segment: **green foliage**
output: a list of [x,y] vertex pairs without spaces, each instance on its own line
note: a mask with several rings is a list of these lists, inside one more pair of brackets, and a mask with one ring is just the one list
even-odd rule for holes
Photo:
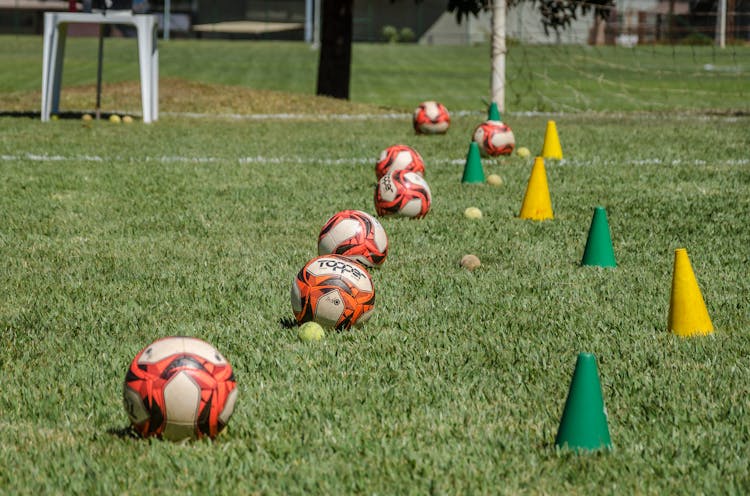
[[[593,8],[596,16],[606,20],[615,5],[615,0],[529,0],[533,3],[537,4],[544,30],[548,35],[550,29],[558,32],[565,29],[571,25],[572,21],[576,19],[579,11],[581,15],[585,15]],[[470,14],[477,16],[480,11],[492,9],[492,0],[449,0],[447,10],[454,13],[459,24],[465,16],[467,19]],[[505,3],[509,6],[517,5],[525,0],[509,0]]]
[[381,32],[383,39],[389,43],[395,43],[400,42],[409,43],[415,41],[416,36],[412,29],[404,27],[400,30],[391,25],[384,25]]
[[685,45],[700,46],[709,46],[713,45],[714,41],[712,38],[702,33],[695,32],[684,37],[679,42]]
[[407,27],[403,27],[399,33],[399,37],[400,41],[407,43],[415,41],[416,37],[415,33],[411,28]]
[[399,35],[398,30],[395,26],[389,25],[385,25],[382,29],[381,33],[384,40],[390,43],[396,43],[399,39]]

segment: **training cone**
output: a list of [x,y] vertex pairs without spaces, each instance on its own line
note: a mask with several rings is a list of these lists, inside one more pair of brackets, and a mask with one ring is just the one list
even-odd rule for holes
[[487,120],[496,121],[502,121],[501,116],[498,107],[497,103],[493,101],[490,105],[488,111],[488,115]]
[[616,267],[616,263],[608,224],[606,211],[604,207],[598,206],[595,208],[581,264],[585,266]]
[[536,157],[534,162],[519,216],[521,219],[539,220],[554,219],[544,163],[544,159],[540,157]]
[[589,353],[579,353],[558,431],[555,441],[555,445],[560,448],[567,448],[577,452],[612,448],[606,411],[604,405],[595,356]]
[[542,153],[543,158],[562,160],[563,156],[555,122],[550,119],[547,124],[543,146]]
[[714,329],[703,298],[692,268],[686,249],[680,248],[675,250],[674,266],[668,323],[668,329],[679,336],[688,337],[699,335],[705,335],[713,333]]
[[470,144],[462,179],[462,183],[469,184],[485,183],[485,178],[480,156],[479,148],[477,143],[472,141]]

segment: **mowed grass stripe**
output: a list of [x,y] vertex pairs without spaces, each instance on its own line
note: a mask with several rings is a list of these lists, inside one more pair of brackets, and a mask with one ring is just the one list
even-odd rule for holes
[[[750,48],[736,45],[723,50],[712,47],[681,47],[657,46],[626,49],[621,47],[531,46],[513,44],[509,47],[506,64],[506,106],[508,111],[618,111],[716,109],[748,110],[747,86],[743,78],[750,65]],[[392,110],[411,111],[421,100],[438,99],[451,110],[484,111],[489,96],[488,83],[490,76],[489,46],[438,46],[358,44],[353,46],[351,92],[353,101]],[[319,53],[303,43],[251,41],[236,42],[216,40],[172,40],[160,43],[160,77],[165,78],[309,95],[314,94]],[[3,36],[0,64],[8,69],[0,80],[5,100],[14,101],[20,93],[40,90],[41,58],[41,36]],[[63,88],[96,84],[96,38],[72,38],[67,41]],[[108,97],[107,85],[138,80],[137,49],[132,39],[107,39],[104,72],[104,103]],[[193,105],[188,97],[180,100],[183,107]],[[171,93],[164,90],[161,94],[163,101]],[[92,95],[88,101],[92,109],[94,100]],[[297,101],[297,106],[304,107],[304,101]]]
[[[659,158],[641,158],[624,162],[620,160],[585,160],[564,159],[553,164],[563,167],[587,167],[605,165],[618,165],[641,166],[645,165],[680,166],[686,165],[701,166],[740,166],[750,164],[750,159],[726,159],[709,161],[702,159],[685,160],[679,159],[666,160]],[[240,157],[235,160],[240,164],[259,163],[271,165],[314,164],[333,166],[345,165],[372,165],[377,161],[377,157],[356,157],[329,159],[284,156],[274,157],[256,156],[252,157]],[[67,161],[98,162],[102,163],[117,160],[122,160],[122,157],[109,157],[82,155],[76,156],[52,155],[40,155],[28,153],[24,155],[0,155],[0,161],[62,162]],[[144,162],[173,163],[214,163],[222,161],[233,160],[220,157],[168,156],[147,156],[139,159]],[[432,160],[429,165],[453,166],[465,164],[465,159],[461,158]],[[523,159],[508,158],[504,157],[499,160],[510,161],[520,161]],[[497,165],[500,161],[492,161],[487,165]]]

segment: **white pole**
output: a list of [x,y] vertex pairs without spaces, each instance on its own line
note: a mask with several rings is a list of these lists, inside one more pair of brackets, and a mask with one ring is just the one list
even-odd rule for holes
[[312,43],[313,18],[313,0],[305,0],[305,22],[304,41],[307,43]]
[[171,0],[165,0],[164,3],[163,31],[163,40],[169,40],[170,34],[170,20],[171,4]]
[[506,0],[492,0],[491,6],[492,10],[491,15],[492,20],[491,47],[491,63],[492,67],[491,76],[491,91],[492,101],[497,104],[498,109],[501,113],[505,111],[504,103],[505,89],[505,57],[507,52],[506,45]]
[[726,28],[727,6],[727,0],[719,0],[719,10],[718,14],[719,18],[719,34],[718,38],[720,48],[725,48],[726,42]]
[[321,25],[320,27],[321,19],[321,0],[314,0],[314,14],[313,37],[313,42],[311,48],[316,49],[320,48],[320,33]]

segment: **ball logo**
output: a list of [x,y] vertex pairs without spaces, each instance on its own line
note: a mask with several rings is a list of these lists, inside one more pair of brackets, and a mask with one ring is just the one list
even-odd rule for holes
[[318,269],[327,269],[331,272],[335,273],[339,272],[342,274],[348,274],[355,278],[357,281],[364,276],[363,272],[354,266],[343,261],[326,258],[318,260]]
[[382,178],[381,183],[381,188],[388,192],[395,192],[395,189],[392,183],[391,174],[387,174]]

